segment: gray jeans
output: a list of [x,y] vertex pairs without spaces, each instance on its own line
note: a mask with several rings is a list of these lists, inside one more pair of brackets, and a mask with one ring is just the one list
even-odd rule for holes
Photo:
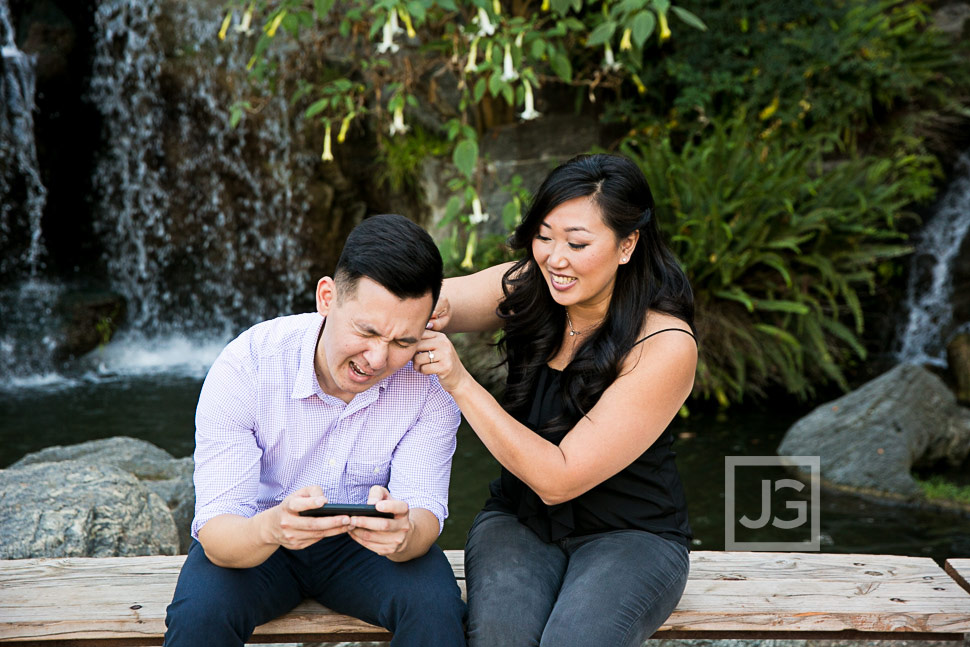
[[688,550],[682,545],[645,531],[618,530],[546,543],[509,513],[490,511],[479,513],[471,527],[465,549],[465,563],[468,605],[469,647],[503,647],[520,646],[565,647],[572,646],[634,647],[642,644],[669,617],[683,593],[689,570]]

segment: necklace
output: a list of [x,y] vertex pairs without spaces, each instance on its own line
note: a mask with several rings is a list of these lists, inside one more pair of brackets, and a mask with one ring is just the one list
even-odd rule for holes
[[584,331],[583,330],[579,331],[575,330],[572,323],[569,314],[567,309],[565,313],[566,318],[569,329],[569,333],[570,337],[583,334],[589,330],[590,328]]

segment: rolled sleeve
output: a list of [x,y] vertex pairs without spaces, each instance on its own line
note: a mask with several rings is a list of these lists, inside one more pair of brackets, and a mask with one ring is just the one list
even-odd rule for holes
[[258,511],[256,503],[259,487],[262,452],[255,437],[257,426],[255,377],[240,355],[248,352],[248,346],[243,338],[239,338],[224,349],[209,371],[203,385],[196,414],[196,440],[194,481],[196,496],[195,516],[191,528],[192,537],[198,538],[198,532],[209,519],[222,514],[232,514],[247,517],[254,516]]
[[448,491],[452,461],[456,445],[456,432],[461,419],[459,409],[449,394],[443,390],[436,377],[432,377],[428,382],[427,398],[416,421],[399,442],[393,453],[388,489],[394,498],[407,502],[410,508],[425,508],[435,515],[439,522],[439,534],[448,515]]

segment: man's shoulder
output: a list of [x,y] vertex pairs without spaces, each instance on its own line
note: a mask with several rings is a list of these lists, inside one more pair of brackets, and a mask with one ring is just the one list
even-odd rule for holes
[[321,323],[320,315],[315,312],[280,317],[255,324],[232,341],[227,348],[230,352],[243,353],[254,359],[272,357],[282,353],[297,352],[301,349],[308,329]]

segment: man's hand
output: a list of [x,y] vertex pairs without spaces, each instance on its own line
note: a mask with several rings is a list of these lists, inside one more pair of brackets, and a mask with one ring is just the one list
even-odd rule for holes
[[380,555],[390,556],[402,553],[406,550],[409,537],[413,529],[409,513],[409,508],[406,502],[393,499],[387,489],[375,484],[370,490],[367,503],[376,506],[378,511],[393,513],[394,517],[390,519],[377,517],[355,516],[350,519],[351,528],[349,532],[352,538],[366,548]]
[[278,506],[266,511],[266,518],[264,528],[270,542],[292,550],[298,550],[308,547],[323,538],[337,535],[347,532],[352,528],[351,519],[347,516],[321,517],[304,517],[299,515],[300,511],[318,508],[328,502],[320,486],[310,486],[301,489],[286,497]]

